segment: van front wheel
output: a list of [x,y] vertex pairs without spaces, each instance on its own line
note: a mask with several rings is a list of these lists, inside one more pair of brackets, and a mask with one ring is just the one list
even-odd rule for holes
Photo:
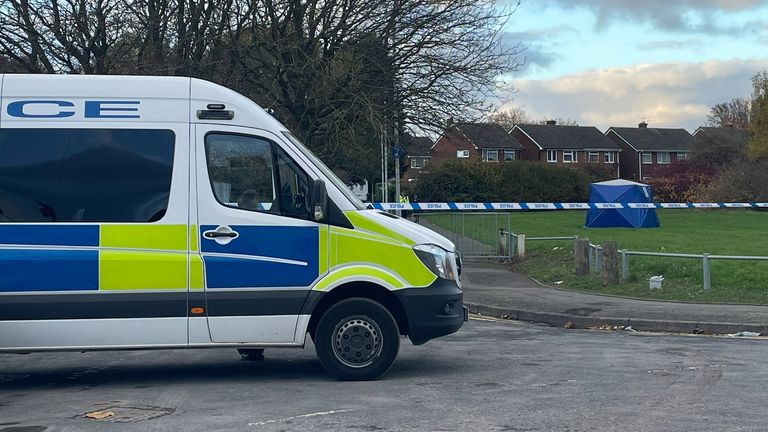
[[396,358],[399,348],[399,332],[395,319],[387,309],[379,303],[365,298],[352,298],[341,301],[329,308],[319,320],[314,339],[317,355],[323,367],[328,373],[341,380],[371,380],[379,377],[388,371]]

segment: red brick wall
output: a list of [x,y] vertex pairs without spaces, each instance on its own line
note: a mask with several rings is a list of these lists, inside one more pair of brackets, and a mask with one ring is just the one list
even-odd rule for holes
[[[431,158],[430,163],[436,165],[449,161],[456,160],[462,161],[473,160],[483,160],[482,155],[482,150],[478,149],[461,134],[454,129],[450,129],[439,138],[430,152]],[[456,155],[459,150],[469,150],[469,158],[457,158]],[[504,162],[504,150],[496,150],[498,154],[498,161]],[[516,150],[514,159],[519,160],[523,158],[522,152]]]
[[[652,152],[652,164],[642,164],[642,177],[648,177],[652,178],[657,177],[663,177],[670,174],[672,164],[678,160],[677,156],[677,152],[670,152],[670,164],[657,164],[657,152]],[[642,180],[641,178],[638,179]]]
[[[430,151],[431,159],[430,164],[438,165],[447,161],[456,160],[476,160],[481,158],[481,152],[474,147],[462,134],[452,128],[445,132],[438,140]],[[456,155],[458,150],[469,150],[469,158],[457,158]]]
[[521,155],[521,159],[526,160],[534,160],[532,161],[542,160],[546,161],[546,152],[543,153],[543,158],[537,145],[525,134],[520,130],[521,129],[516,128],[510,133],[514,138],[523,145],[524,149]]
[[657,164],[657,152],[651,152],[652,156],[652,164],[641,164],[641,154],[637,152],[628,145],[617,135],[611,130],[606,136],[618,145],[623,149],[620,156],[620,172],[621,178],[638,181],[642,181],[644,177],[662,177],[670,173],[671,165],[677,161],[677,152],[670,152],[670,164]]
[[641,181],[638,171],[638,153],[628,145],[617,135],[611,130],[607,135],[608,138],[619,146],[623,150],[620,154],[620,174],[621,178],[630,180]]

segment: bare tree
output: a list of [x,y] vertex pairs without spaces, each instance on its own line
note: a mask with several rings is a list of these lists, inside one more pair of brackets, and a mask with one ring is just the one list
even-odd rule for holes
[[121,2],[106,0],[0,0],[0,25],[4,29],[0,34],[0,52],[30,72],[110,73],[131,47],[128,38],[124,37],[129,25],[129,18]]
[[527,113],[521,108],[513,107],[512,109],[500,110],[488,116],[488,120],[489,122],[498,124],[504,127],[508,132],[517,124],[523,124],[530,123],[531,120]]
[[739,98],[735,98],[728,102],[719,103],[711,107],[710,113],[707,117],[707,122],[708,126],[717,127],[724,127],[749,128],[751,120],[750,108],[751,104],[750,99]]
[[376,148],[384,136],[394,145],[407,128],[438,130],[447,116],[477,121],[497,102],[498,77],[518,67],[517,58],[522,46],[503,46],[500,31],[514,10],[497,7],[493,0],[0,0],[0,56],[7,60],[0,67],[20,67],[32,73],[103,73],[184,75],[210,79],[244,93],[273,112],[333,165],[354,169],[376,159]]

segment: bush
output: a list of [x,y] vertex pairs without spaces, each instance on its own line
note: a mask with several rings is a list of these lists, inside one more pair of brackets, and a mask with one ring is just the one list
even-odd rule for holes
[[702,188],[706,188],[715,178],[715,168],[711,168],[688,161],[675,162],[671,165],[669,174],[664,177],[654,178],[647,182],[652,188],[654,196],[654,200],[658,202],[683,202],[696,201],[702,193]]
[[591,183],[599,179],[577,169],[544,164],[539,162],[518,161],[511,163],[488,163],[477,161],[451,161],[432,168],[430,174],[421,176],[415,188],[415,194],[420,202],[484,202],[491,201],[514,202],[583,202],[587,200]]
[[713,201],[726,202],[751,202],[758,201],[763,202],[768,201],[768,176],[765,175],[768,170],[768,158],[755,161],[747,161],[735,164],[723,170],[718,178],[708,187],[703,190],[703,198]]

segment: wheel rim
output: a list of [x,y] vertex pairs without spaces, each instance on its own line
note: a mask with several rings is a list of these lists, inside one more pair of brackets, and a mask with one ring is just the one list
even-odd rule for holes
[[373,320],[365,316],[354,316],[341,321],[336,327],[334,331],[333,346],[333,351],[337,359],[342,363],[347,366],[355,368],[360,368],[368,366],[376,360],[381,353],[383,345],[383,340],[381,331],[377,323]]

